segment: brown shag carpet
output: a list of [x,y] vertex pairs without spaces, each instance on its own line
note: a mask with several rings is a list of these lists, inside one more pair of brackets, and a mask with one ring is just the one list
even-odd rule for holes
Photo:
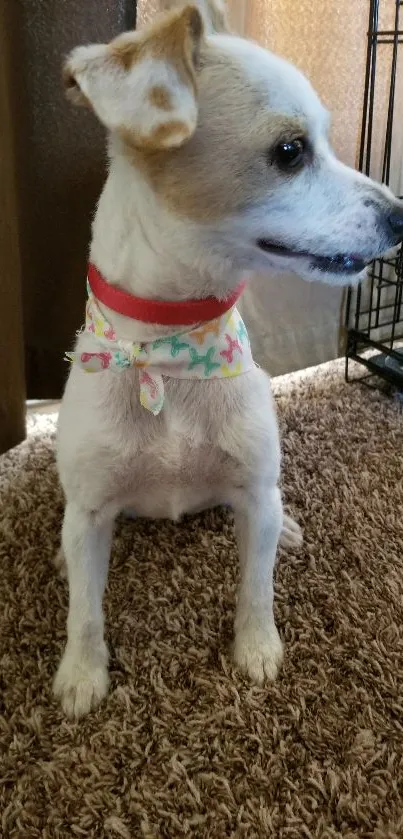
[[228,653],[234,609],[237,562],[231,518],[227,512],[214,512],[180,523],[121,522],[117,525],[106,604],[108,639],[111,651],[112,692],[99,710],[78,724],[66,721],[51,696],[50,685],[65,639],[67,591],[52,565],[61,526],[62,500],[54,465],[54,418],[37,417],[27,443],[0,459],[1,536],[0,543],[0,834],[7,839],[48,839],[55,837],[91,837],[95,839],[266,837],[316,839],[401,839],[403,835],[403,418],[396,403],[379,393],[344,383],[339,362],[304,375],[286,377],[274,383],[283,437],[285,499],[305,529],[305,545],[298,555],[280,554],[276,577],[276,615],[286,646],[285,664],[277,684],[262,689],[251,685],[232,668]]

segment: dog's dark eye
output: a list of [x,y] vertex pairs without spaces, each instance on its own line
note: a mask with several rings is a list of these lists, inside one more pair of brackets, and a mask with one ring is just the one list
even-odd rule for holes
[[290,141],[280,143],[275,149],[275,160],[278,166],[283,169],[292,169],[298,167],[303,163],[305,150],[306,148],[304,140],[300,139],[295,139]]

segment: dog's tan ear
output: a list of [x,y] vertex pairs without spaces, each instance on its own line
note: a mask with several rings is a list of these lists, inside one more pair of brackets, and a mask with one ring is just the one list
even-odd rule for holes
[[139,33],[125,33],[107,45],[94,45],[75,49],[66,62],[64,73],[67,94],[74,103],[90,105],[104,125],[111,131],[117,131],[137,147],[155,149],[167,149],[179,146],[188,140],[195,131],[198,115],[196,77],[200,47],[203,36],[203,21],[199,10],[194,6],[186,6],[165,14]]
[[[201,13],[207,32],[211,33],[216,32],[229,32],[229,28],[226,11],[226,5],[225,0],[195,0],[195,4]],[[164,0],[163,5],[165,9],[177,8],[184,5],[185,0]]]

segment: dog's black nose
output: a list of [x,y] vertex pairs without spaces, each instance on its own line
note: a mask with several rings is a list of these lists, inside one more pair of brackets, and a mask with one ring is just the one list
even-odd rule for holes
[[396,244],[403,240],[403,209],[395,210],[389,215],[388,219],[389,225],[395,238]]

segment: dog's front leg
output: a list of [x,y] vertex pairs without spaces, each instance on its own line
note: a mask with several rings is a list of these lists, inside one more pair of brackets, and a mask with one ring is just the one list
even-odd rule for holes
[[235,633],[234,656],[237,665],[256,682],[261,683],[266,679],[274,680],[282,660],[282,644],[274,621],[273,608],[273,572],[278,542],[282,528],[283,518],[282,503],[279,488],[262,486],[237,491],[233,504],[240,556],[240,581],[235,622]]
[[108,653],[104,638],[104,625],[102,601],[107,575],[113,526],[113,519],[100,519],[96,513],[85,511],[70,502],[66,508],[62,536],[62,546],[66,561],[69,586],[69,609],[67,625],[67,645],[54,681],[54,694],[61,699],[63,709],[68,716],[78,718],[93,709],[106,695],[108,687]]

